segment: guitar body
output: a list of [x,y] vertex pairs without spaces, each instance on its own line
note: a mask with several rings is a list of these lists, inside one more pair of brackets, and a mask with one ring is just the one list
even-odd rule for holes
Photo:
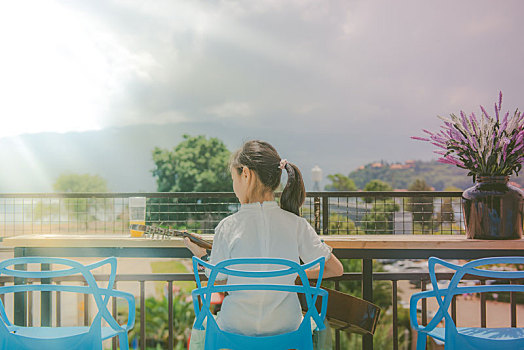
[[[339,291],[322,287],[324,289],[328,291],[328,303],[326,317],[329,323],[332,328],[350,333],[367,334],[374,334],[380,313],[381,309],[376,305],[367,301]],[[299,297],[303,310],[308,307],[304,299]],[[317,299],[317,308],[321,308],[321,301]]]

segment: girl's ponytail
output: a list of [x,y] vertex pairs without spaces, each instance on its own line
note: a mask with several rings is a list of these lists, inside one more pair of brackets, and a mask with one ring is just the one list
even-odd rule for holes
[[301,173],[297,166],[291,163],[287,162],[284,167],[288,175],[288,179],[285,187],[282,193],[280,201],[280,207],[285,210],[293,213],[299,216],[299,210],[305,200],[305,189]]

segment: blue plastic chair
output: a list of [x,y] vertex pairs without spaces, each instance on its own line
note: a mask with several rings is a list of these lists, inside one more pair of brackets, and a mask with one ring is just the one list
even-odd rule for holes
[[[50,292],[67,292],[93,295],[98,310],[90,326],[80,327],[29,327],[13,325],[9,320],[3,304],[0,299],[0,349],[15,349],[20,350],[39,349],[67,350],[78,349],[84,350],[102,349],[102,341],[113,337],[118,336],[120,349],[129,349],[127,333],[134,326],[135,314],[135,300],[132,294],[112,289],[116,276],[116,258],[112,257],[89,265],[85,265],[69,259],[45,257],[19,257],[0,262],[0,275],[26,278],[49,279],[80,274],[84,277],[87,286],[80,286],[61,284],[48,284],[45,280],[41,280],[41,284],[21,284],[0,287],[0,294],[35,291]],[[112,316],[107,308],[107,304],[110,297],[124,298],[128,304],[128,320],[126,325],[120,325]],[[111,268],[107,289],[99,287],[91,271],[91,270],[109,264]],[[64,269],[45,271],[34,271],[16,270],[14,266],[24,264],[55,264],[62,265]],[[102,320],[106,321],[110,327],[102,326]]]
[[[497,271],[477,268],[481,266],[496,264],[524,264],[524,257],[498,257],[478,259],[467,263],[462,266],[456,265],[437,258],[431,257],[428,261],[430,278],[433,290],[421,292],[412,295],[410,302],[410,318],[412,327],[418,332],[417,341],[417,350],[425,349],[428,335],[445,343],[445,350],[461,349],[459,350],[473,349],[477,350],[482,349],[503,349],[508,350],[515,349],[524,350],[524,328],[497,328],[457,327],[448,311],[454,295],[469,293],[498,292],[524,292],[524,284],[503,284],[468,286],[459,286],[460,281],[465,274],[488,278],[509,280],[524,279],[524,271]],[[418,301],[425,298],[436,298],[439,308],[430,322],[425,326],[419,325],[417,321],[417,305]],[[455,271],[454,275],[446,288],[439,288],[435,273],[435,267],[437,263]],[[446,321],[444,327],[436,327],[442,320]]]
[[[205,327],[205,350],[214,350],[224,348],[234,350],[240,349],[261,350],[295,349],[300,350],[313,349],[311,326],[311,318],[314,320],[319,330],[324,329],[324,320],[326,315],[327,299],[328,295],[326,291],[320,288],[325,261],[324,256],[310,263],[302,265],[289,260],[276,258],[251,258],[231,259],[212,265],[193,256],[193,268],[198,289],[193,290],[192,295],[196,317],[194,327],[200,330],[204,329],[203,323],[207,318],[207,323]],[[266,290],[299,293],[304,293],[308,308],[298,329],[294,331],[276,335],[266,336],[248,336],[224,331],[220,329],[210,310],[212,293],[236,291],[245,291],[248,290]],[[214,285],[218,274],[250,278],[266,278],[277,277],[298,274],[303,285],[266,284],[248,284]],[[315,286],[311,286],[304,270],[320,265],[320,273]],[[235,270],[234,266],[245,265],[256,265],[275,266],[274,270],[256,271]],[[198,270],[198,264],[210,270],[207,286],[202,287]],[[315,303],[319,295],[322,299],[320,314],[316,308]],[[201,298],[201,306],[198,299]]]

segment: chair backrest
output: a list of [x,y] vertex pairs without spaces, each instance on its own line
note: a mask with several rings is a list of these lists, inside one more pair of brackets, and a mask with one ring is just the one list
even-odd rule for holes
[[[454,296],[461,294],[492,292],[524,292],[524,285],[520,284],[499,284],[468,286],[459,286],[459,283],[465,275],[476,276],[486,278],[510,280],[517,280],[524,279],[524,271],[506,271],[486,269],[479,268],[479,267],[497,264],[524,264],[524,257],[500,257],[484,258],[471,261],[461,266],[443,260],[435,257],[430,257],[428,263],[429,273],[434,295],[439,305],[439,309],[425,328],[429,330],[433,329],[440,323],[442,319],[445,319],[446,337],[446,342],[454,342],[457,346],[457,340],[449,337],[459,338],[455,323],[449,313],[449,308]],[[436,274],[435,270],[437,265],[443,266],[455,271],[453,276],[446,288],[440,288],[437,282]]]
[[[0,294],[36,291],[47,292],[67,292],[93,295],[97,308],[97,312],[92,321],[88,334],[83,334],[81,342],[73,337],[65,337],[61,340],[43,339],[25,339],[26,343],[47,345],[60,343],[61,348],[67,344],[81,344],[87,348],[96,348],[101,347],[101,320],[104,319],[114,330],[122,328],[109,312],[107,305],[110,296],[122,295],[112,290],[116,276],[116,258],[111,257],[89,265],[85,265],[69,259],[46,257],[20,257],[5,260],[0,263],[0,275],[10,276],[23,279],[29,278],[34,279],[41,279],[39,284],[18,284],[0,287]],[[21,348],[25,338],[12,332],[13,325],[8,318],[4,305],[0,300],[0,326],[0,345],[4,344],[0,348],[10,348],[14,346]],[[91,271],[108,264],[111,270],[106,288],[99,287]],[[58,284],[51,284],[50,280],[54,278],[77,275],[82,275],[86,284],[85,286]],[[65,268],[52,270],[36,271],[31,271],[16,269],[29,264],[49,264],[60,265]],[[134,319],[134,309],[130,311],[129,317]]]
[[[308,348],[300,345],[311,343],[311,327],[310,320],[313,319],[319,329],[323,329],[327,305],[327,292],[320,288],[324,269],[325,258],[321,257],[307,264],[301,265],[293,261],[277,258],[251,258],[229,259],[214,265],[193,257],[193,269],[197,286],[192,294],[196,317],[194,328],[203,329],[204,320],[207,319],[206,332],[206,349],[216,348],[245,349],[289,348],[286,344],[295,342],[304,337],[305,332],[310,334],[294,345],[296,349]],[[243,291],[264,290],[297,293],[304,294],[308,309],[298,330],[280,335],[261,337],[253,337],[230,333],[220,330],[210,311],[212,293],[222,292]],[[254,279],[259,279],[297,275],[301,279],[302,285],[274,284],[237,284],[215,285],[215,281],[219,275],[233,276]],[[321,267],[315,286],[310,285],[305,270],[317,266]],[[203,288],[198,271],[199,264],[207,269],[209,277],[207,285]],[[322,298],[321,312],[316,309],[315,304],[318,296]],[[246,266],[253,267],[262,264],[263,270],[256,269],[246,270]],[[199,301],[199,296],[203,304],[200,308]],[[219,335],[209,333],[219,333]]]

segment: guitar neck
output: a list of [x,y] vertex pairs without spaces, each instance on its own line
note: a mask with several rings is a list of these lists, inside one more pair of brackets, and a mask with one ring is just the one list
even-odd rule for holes
[[212,249],[212,244],[206,240],[202,239],[195,234],[184,231],[169,228],[165,228],[154,226],[149,225],[131,224],[130,227],[131,230],[140,231],[145,233],[154,235],[157,234],[165,236],[186,237],[190,239],[194,243],[205,249]]
[[200,238],[194,234],[186,231],[181,231],[173,229],[168,229],[169,232],[174,236],[185,237],[189,238],[192,242],[198,245],[203,248],[208,249],[212,249],[212,244],[209,242],[205,240]]

